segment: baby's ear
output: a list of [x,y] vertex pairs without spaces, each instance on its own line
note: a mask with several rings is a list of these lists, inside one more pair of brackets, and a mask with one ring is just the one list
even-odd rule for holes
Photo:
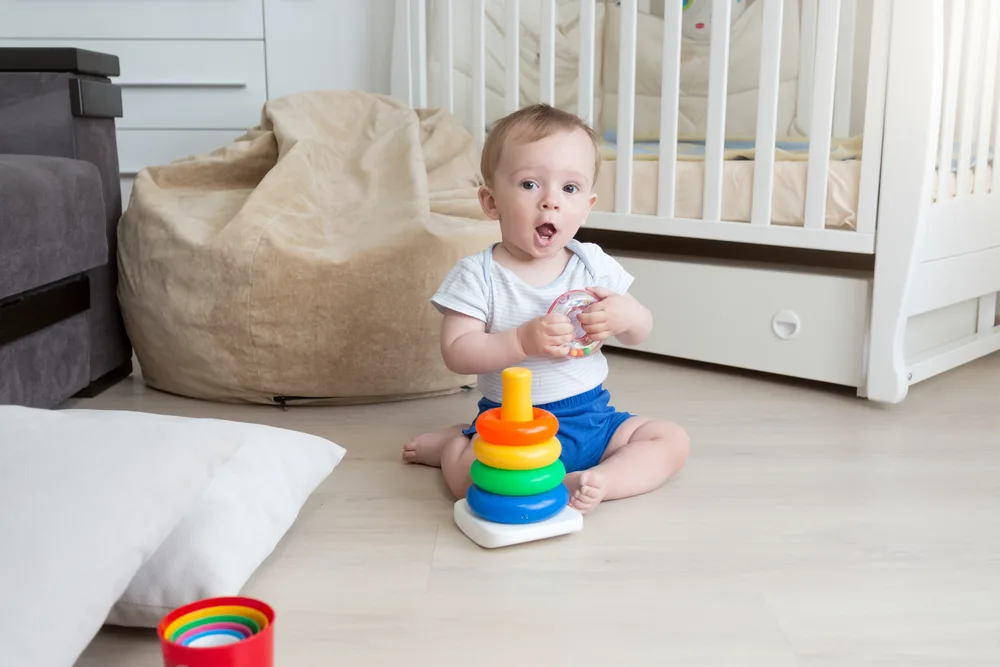
[[486,186],[481,186],[478,193],[481,206],[485,214],[491,219],[498,220],[500,215],[492,191]]

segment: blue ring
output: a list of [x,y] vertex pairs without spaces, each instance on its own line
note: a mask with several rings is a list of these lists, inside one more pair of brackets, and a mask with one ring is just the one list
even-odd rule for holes
[[228,629],[218,629],[200,633],[192,636],[181,645],[186,646],[190,646],[191,643],[198,639],[209,636],[216,635],[226,635],[238,638],[242,641],[247,638],[237,631]]
[[543,493],[527,496],[504,496],[488,492],[473,484],[467,491],[466,500],[471,509],[482,518],[495,523],[510,524],[526,524],[540,522],[557,515],[569,503],[569,492],[565,484],[561,483],[554,488]]

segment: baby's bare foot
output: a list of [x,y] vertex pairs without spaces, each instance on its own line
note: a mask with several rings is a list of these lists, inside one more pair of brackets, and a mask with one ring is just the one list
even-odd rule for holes
[[463,426],[454,426],[440,431],[425,433],[405,443],[402,452],[402,457],[405,462],[425,465],[440,468],[443,448],[446,444],[462,431]]
[[564,481],[570,493],[569,505],[584,514],[594,509],[604,498],[607,492],[605,480],[601,474],[593,470],[569,473]]

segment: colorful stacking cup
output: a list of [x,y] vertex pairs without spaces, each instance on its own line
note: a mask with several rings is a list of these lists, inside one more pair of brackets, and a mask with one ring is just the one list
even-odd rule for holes
[[245,597],[223,597],[203,600],[178,608],[162,619],[157,629],[164,660],[164,667],[274,667],[274,646],[273,626],[275,614],[270,606],[258,600]]

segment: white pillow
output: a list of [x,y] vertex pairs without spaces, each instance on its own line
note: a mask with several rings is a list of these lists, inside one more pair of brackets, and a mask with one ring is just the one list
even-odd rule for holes
[[[155,599],[170,604],[207,584],[173,581],[176,571],[157,566],[161,549],[189,562],[201,558],[216,562],[212,540],[203,538],[206,526],[217,525],[233,480],[265,465],[276,468],[269,493],[258,492],[257,504],[243,508],[242,514],[256,510],[258,536],[249,555],[238,565],[242,572],[271,543],[296,499],[308,495],[310,484],[328,474],[343,456],[343,449],[317,437],[256,425],[125,412],[77,410],[51,411],[0,405],[0,605],[0,643],[6,664],[28,667],[73,664],[125,592],[148,591],[137,600]],[[301,474],[306,461],[319,468],[308,475]],[[58,618],[58,628],[53,631],[51,621]],[[143,565],[156,553],[148,569]],[[202,515],[215,517],[207,524]]]
[[343,458],[345,449],[322,438],[275,428],[255,426],[247,430],[245,445],[221,467],[194,507],[139,571],[109,615],[106,623],[117,625],[155,627],[163,616],[179,606],[204,598],[237,595],[252,574],[272,551],[294,521],[307,498]]

